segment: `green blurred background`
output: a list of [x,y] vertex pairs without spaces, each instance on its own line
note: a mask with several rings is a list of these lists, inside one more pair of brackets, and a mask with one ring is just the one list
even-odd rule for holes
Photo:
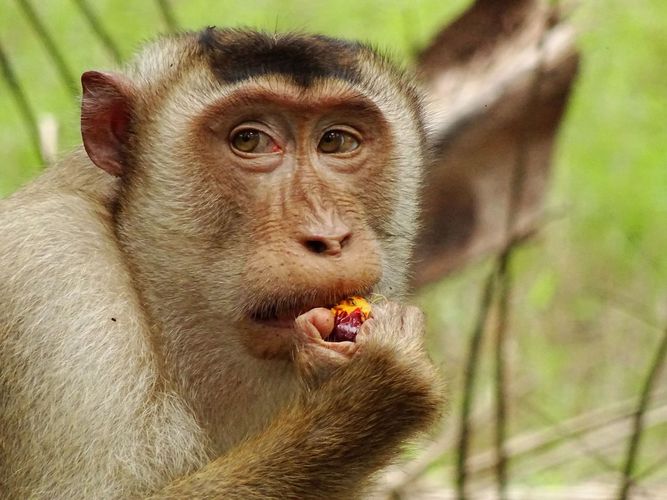
[[[572,416],[636,396],[667,321],[667,47],[667,3],[663,0],[587,0],[579,2],[570,19],[580,31],[581,69],[558,141],[548,208],[559,215],[515,255],[512,267],[515,287],[512,299],[510,354],[510,430],[512,434],[548,427]],[[171,4],[180,27],[197,29],[207,25],[260,27],[271,31],[297,29],[365,40],[388,50],[409,66],[415,53],[443,26],[471,3],[463,0],[357,1],[318,2],[299,0],[234,1],[174,0]],[[61,80],[16,1],[0,0],[0,40],[37,115],[54,114],[59,124],[59,150],[62,154],[79,143],[78,102]],[[429,314],[432,348],[449,382],[452,405],[447,425],[455,425],[465,345],[477,313],[481,284],[490,263],[483,262],[422,291],[417,299]],[[581,442],[559,463],[530,468],[538,458],[532,456],[512,461],[511,476],[517,482],[532,484],[613,481],[626,443],[611,441],[598,448]],[[65,59],[75,76],[88,69],[113,68],[113,58],[97,40],[72,0],[50,0],[32,3],[64,53]],[[0,80],[0,195],[7,195],[39,173],[41,167],[20,114],[5,82]],[[90,4],[126,58],[144,41],[167,29],[155,1],[90,0]],[[648,471],[642,483],[647,488],[667,480],[667,423],[653,426],[643,444],[639,469]],[[491,397],[490,354],[486,345],[477,405],[482,407]],[[489,430],[479,426],[474,445],[481,450],[490,444]],[[667,373],[663,370],[659,385],[667,390]],[[444,464],[451,462],[451,454],[444,455]]]

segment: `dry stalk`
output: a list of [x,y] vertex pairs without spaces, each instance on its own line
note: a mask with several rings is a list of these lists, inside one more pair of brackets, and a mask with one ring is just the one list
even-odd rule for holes
[[102,44],[112,57],[116,63],[120,63],[122,59],[118,48],[116,44],[97,16],[93,11],[88,3],[84,0],[72,0],[76,5],[90,26],[92,30]]
[[0,44],[0,70],[5,81],[6,81],[13,98],[17,105],[21,116],[25,124],[34,149],[40,160],[43,164],[44,160],[42,155],[39,130],[36,119],[26,95],[8,58],[1,43]]
[[158,8],[161,14],[165,24],[170,32],[176,32],[179,28],[178,23],[175,17],[174,13],[173,8],[169,0],[156,0]]
[[79,93],[78,84],[74,74],[68,66],[56,43],[44,24],[40,19],[31,3],[27,0],[16,0],[35,33],[44,46],[47,52],[52,60],[63,83],[71,95],[77,97]]
[[645,424],[645,414],[651,400],[653,390],[661,371],[667,357],[667,328],[665,328],[663,335],[643,384],[639,400],[636,411],[633,417],[633,428],[628,445],[623,470],[623,475],[619,487],[618,500],[627,500],[631,488],[633,484],[633,476],[635,471],[636,461],[639,454],[641,442]]

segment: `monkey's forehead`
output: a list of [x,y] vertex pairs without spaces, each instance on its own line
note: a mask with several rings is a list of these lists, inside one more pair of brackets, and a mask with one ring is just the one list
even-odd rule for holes
[[308,88],[316,79],[333,78],[358,83],[361,76],[357,61],[362,55],[373,56],[372,51],[360,43],[341,40],[318,35],[293,34],[293,33],[274,35],[248,30],[221,30],[209,28],[199,34],[197,41],[213,73],[223,82],[232,83],[264,75],[277,74],[289,77],[298,85]]
[[422,95],[412,76],[404,72],[385,57],[364,44],[317,35],[294,33],[270,34],[249,30],[208,28],[199,32],[189,32],[168,36],[146,45],[128,68],[128,75],[143,93],[147,107],[158,109],[157,103],[180,95],[190,109],[199,108],[210,102],[212,98],[223,97],[239,86],[262,82],[270,87],[281,88],[291,94],[303,97],[311,94],[320,98],[328,92],[341,97],[354,94],[366,96],[399,121],[405,123],[406,118],[417,125],[423,136],[423,116]]
[[304,89],[324,80],[342,80],[356,86],[367,86],[371,84],[385,86],[393,84],[403,93],[417,92],[412,78],[389,61],[386,57],[360,42],[341,40],[320,35],[295,33],[269,34],[252,30],[208,28],[199,32],[191,32],[168,36],[146,45],[136,57],[128,69],[131,75],[145,86],[160,86],[164,83],[180,79],[183,75],[193,71],[197,72],[204,68],[222,84],[227,85],[271,75],[279,75]]

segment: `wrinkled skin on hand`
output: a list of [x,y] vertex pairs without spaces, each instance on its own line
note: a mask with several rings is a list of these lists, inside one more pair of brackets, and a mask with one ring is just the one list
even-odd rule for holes
[[298,369],[307,379],[311,377],[321,380],[331,375],[333,371],[348,364],[357,357],[362,357],[370,351],[387,355],[399,363],[408,363],[417,369],[415,373],[425,373],[430,379],[433,369],[423,345],[424,327],[423,313],[417,307],[389,302],[373,306],[373,315],[360,326],[354,341],[329,341],[334,327],[334,316],[328,308],[315,308],[303,314],[296,319],[295,328],[297,338],[294,356]]

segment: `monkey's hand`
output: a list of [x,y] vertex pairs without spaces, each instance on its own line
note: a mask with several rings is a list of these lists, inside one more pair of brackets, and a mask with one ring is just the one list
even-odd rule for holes
[[333,370],[349,362],[356,351],[358,347],[356,343],[347,341],[343,342],[330,342],[323,340],[329,337],[334,327],[334,316],[329,308],[315,308],[297,317],[295,325],[294,361],[304,380],[311,384],[322,380],[330,376]]
[[299,316],[295,324],[295,362],[305,378],[312,377],[328,377],[334,369],[341,367],[352,360],[358,350],[382,351],[387,355],[396,355],[400,359],[412,364],[412,369],[420,370],[428,373],[432,372],[431,364],[424,350],[423,343],[424,324],[423,315],[418,308],[394,303],[386,303],[374,306],[371,319],[365,322],[361,327],[355,342],[331,342],[324,340],[330,336],[333,326],[333,317],[328,309],[320,308],[313,309]]
[[372,317],[362,325],[356,339],[357,348],[361,359],[368,358],[367,363],[372,365],[375,359],[382,359],[391,360],[396,370],[401,371],[406,378],[420,379],[424,382],[434,383],[438,380],[433,366],[426,352],[424,345],[424,334],[425,330],[424,315],[417,307],[390,302],[374,306]]
[[[295,436],[300,452],[304,452],[304,466],[326,471],[326,478],[313,479],[313,485],[327,483],[328,498],[345,497],[354,493],[353,489],[346,490],[388,463],[400,449],[402,443],[417,433],[426,429],[438,419],[443,402],[443,388],[435,369],[428,357],[423,345],[424,319],[422,312],[415,307],[392,303],[374,306],[372,317],[361,326],[355,343],[346,343],[348,350],[344,354],[338,351],[340,344],[322,341],[329,333],[331,327],[310,329],[314,339],[313,347],[300,350],[301,362],[306,362],[320,375],[328,371],[327,378],[317,388],[306,393],[300,405],[292,410],[294,420],[313,424],[306,435]],[[315,316],[304,315],[302,325],[315,320]],[[321,354],[329,349],[331,358]]]
[[269,499],[293,498],[310,499],[347,499],[361,496],[369,477],[395,457],[404,441],[427,428],[437,420],[443,399],[439,379],[423,348],[423,316],[417,308],[395,304],[374,307],[373,317],[362,325],[355,343],[330,343],[323,340],[333,328],[332,319],[323,314],[329,310],[313,309],[298,319],[297,332],[303,344],[297,352],[300,359],[321,375],[328,374],[276,416],[264,431],[248,440],[196,473],[174,483],[158,494],[156,498],[180,498],[183,491],[198,498]]
[[399,354],[407,360],[426,362],[430,366],[424,350],[423,340],[425,329],[423,313],[417,307],[391,302],[375,305],[373,309],[372,317],[364,323],[361,327],[356,340],[359,347],[363,346],[363,350],[374,350],[393,351]]

